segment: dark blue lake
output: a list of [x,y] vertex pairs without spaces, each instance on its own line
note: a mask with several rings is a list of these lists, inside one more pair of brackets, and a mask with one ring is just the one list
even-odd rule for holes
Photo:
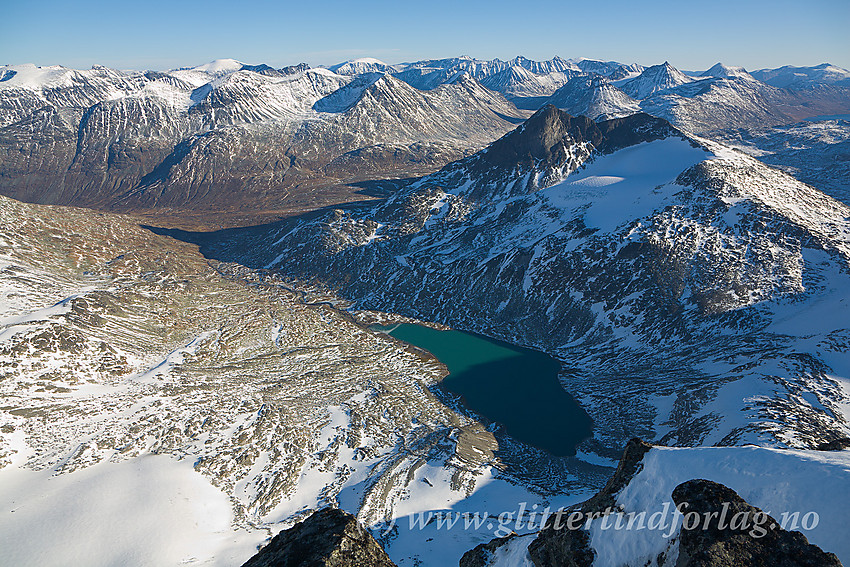
[[574,455],[577,444],[592,434],[592,420],[571,395],[564,390],[558,379],[560,365],[555,359],[541,352],[514,346],[503,342],[464,332],[451,330],[445,331],[414,324],[402,324],[391,327],[374,327],[398,339],[428,351],[448,367],[449,374],[441,384],[444,389],[461,396],[465,406],[490,421],[500,423],[506,432],[514,438],[558,456]]

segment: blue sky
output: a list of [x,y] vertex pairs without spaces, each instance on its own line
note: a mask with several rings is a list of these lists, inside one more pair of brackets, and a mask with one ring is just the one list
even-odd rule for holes
[[784,65],[811,65],[827,62],[850,68],[850,0],[713,0],[708,2],[635,0],[566,1],[514,0],[510,2],[465,0],[406,3],[383,1],[346,2],[317,0],[297,3],[245,0],[237,2],[161,0],[127,3],[99,1],[2,0],[0,19],[4,21],[0,42],[0,64],[29,62],[87,68],[96,63],[118,68],[161,69],[200,64],[214,59],[231,57],[247,63],[265,63],[278,66],[306,61],[314,66],[370,55],[392,63],[465,54],[480,58],[511,58],[519,54],[534,59],[584,57],[654,65],[665,60],[682,69],[704,69],[718,61],[754,69]]

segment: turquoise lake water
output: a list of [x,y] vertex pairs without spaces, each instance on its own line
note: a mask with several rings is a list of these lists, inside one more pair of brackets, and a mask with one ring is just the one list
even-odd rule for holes
[[428,351],[448,367],[449,373],[440,386],[461,397],[465,406],[490,421],[500,423],[506,432],[514,438],[558,456],[574,455],[576,445],[592,434],[592,421],[575,399],[566,392],[558,381],[559,362],[544,353],[460,331],[445,331],[414,324],[403,324],[389,328],[374,327],[398,339]]

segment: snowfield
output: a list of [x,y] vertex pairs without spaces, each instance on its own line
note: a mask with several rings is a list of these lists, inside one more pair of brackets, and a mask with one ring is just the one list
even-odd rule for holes
[[666,139],[639,144],[619,151],[613,154],[598,157],[560,183],[541,191],[551,206],[561,210],[565,219],[573,219],[578,209],[584,208],[584,221],[587,226],[610,232],[627,222],[642,218],[661,208],[666,199],[683,188],[672,183],[681,172],[711,156],[705,149],[693,146],[690,142],[676,138]]
[[167,456],[146,455],[118,463],[103,462],[69,474],[60,474],[50,469],[35,471],[19,468],[26,460],[26,452],[20,451],[15,461],[0,470],[0,546],[3,550],[2,565],[33,565],[50,566],[85,565],[89,567],[206,565],[226,567],[242,564],[268,535],[265,531],[240,529],[233,526],[233,512],[228,496],[193,469],[190,460],[178,461]]

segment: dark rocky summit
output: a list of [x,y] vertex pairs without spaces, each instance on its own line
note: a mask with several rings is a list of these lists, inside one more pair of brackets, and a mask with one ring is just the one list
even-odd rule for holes
[[577,144],[587,140],[595,145],[601,141],[601,133],[595,123],[585,116],[574,117],[567,113],[559,110],[551,105],[547,105],[537,112],[520,127],[493,143],[483,155],[485,161],[489,165],[513,167],[519,164],[527,163],[531,165],[539,159],[547,163],[563,158],[558,152],[564,153],[564,138]]
[[394,567],[394,564],[368,531],[359,524],[354,516],[335,508],[326,508],[317,512],[291,528],[281,532],[254,556],[245,563],[242,567]]
[[683,134],[664,119],[659,119],[644,113],[638,113],[625,117],[596,122],[585,116],[573,116],[549,104],[540,109],[520,127],[492,143],[481,156],[488,167],[514,168],[518,165],[529,167],[539,162],[549,165],[562,165],[568,158],[569,146],[588,143],[605,155],[629,146]]
[[[777,521],[759,509],[747,503],[733,490],[719,483],[702,479],[697,479],[682,483],[673,490],[672,497],[677,506],[688,505],[686,514],[697,513],[699,517],[709,519],[706,523],[701,522],[695,529],[683,529],[680,535],[679,554],[675,567],[730,567],[734,566],[769,567],[825,567],[842,565],[837,557],[808,542],[807,538],[801,532],[781,530]],[[746,515],[745,529],[735,529],[724,522],[723,507],[727,510],[725,518],[732,518],[739,514]]]

